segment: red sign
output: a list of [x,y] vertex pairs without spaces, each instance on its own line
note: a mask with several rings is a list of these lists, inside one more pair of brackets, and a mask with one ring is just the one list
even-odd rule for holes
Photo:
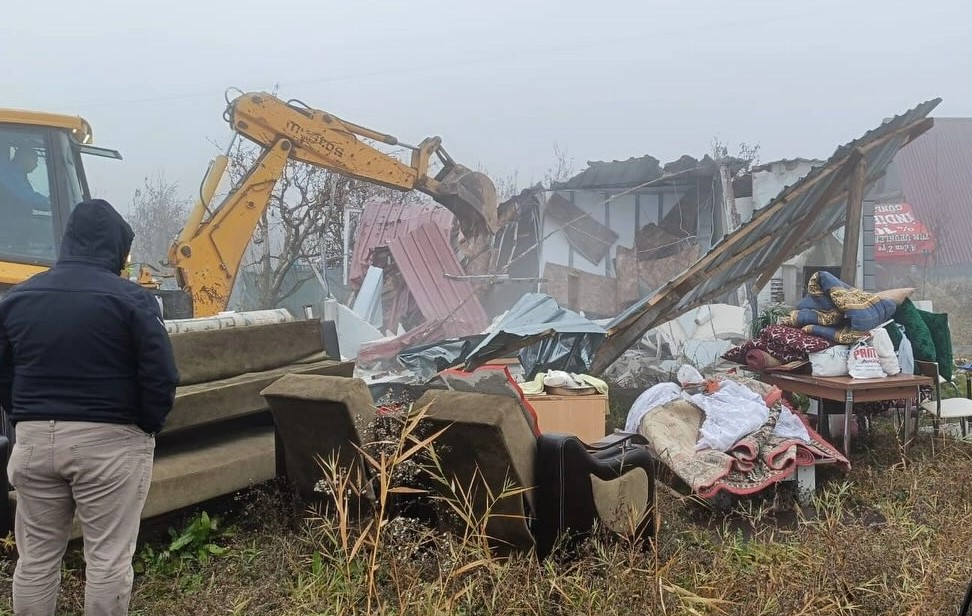
[[935,241],[931,233],[923,223],[915,218],[910,203],[875,205],[875,259],[881,261],[914,264],[924,264],[935,248]]

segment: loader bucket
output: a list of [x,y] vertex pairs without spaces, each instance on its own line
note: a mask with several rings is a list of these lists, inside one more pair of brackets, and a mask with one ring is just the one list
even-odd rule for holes
[[483,237],[493,234],[497,229],[497,198],[494,184],[486,175],[471,170],[461,165],[456,164],[445,167],[435,178],[440,184],[434,199],[443,205],[455,215],[464,234],[468,237],[478,236]]

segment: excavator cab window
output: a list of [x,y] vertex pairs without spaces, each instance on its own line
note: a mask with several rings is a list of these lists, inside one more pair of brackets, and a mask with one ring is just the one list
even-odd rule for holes
[[73,206],[84,198],[85,193],[83,176],[78,155],[72,146],[69,136],[62,130],[50,128],[0,125],[0,260],[49,266],[55,260],[60,236],[68,213]]

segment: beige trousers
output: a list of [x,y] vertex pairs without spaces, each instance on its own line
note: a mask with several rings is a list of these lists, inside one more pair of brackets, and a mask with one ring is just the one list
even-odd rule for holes
[[127,615],[133,580],[132,563],[141,515],[151,480],[155,440],[136,426],[88,422],[28,421],[16,424],[16,439],[8,465],[8,477],[16,492],[15,540],[19,556],[13,579],[13,607],[15,616],[54,616],[61,575],[61,562],[69,540],[75,513],[82,532],[86,569],[85,616]]

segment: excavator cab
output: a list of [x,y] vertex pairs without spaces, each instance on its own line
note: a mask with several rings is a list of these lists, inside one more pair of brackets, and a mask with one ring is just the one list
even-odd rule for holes
[[90,196],[81,157],[82,153],[121,158],[116,151],[92,147],[90,125],[79,117],[13,110],[0,109],[0,292],[53,265],[69,213],[76,204]]

